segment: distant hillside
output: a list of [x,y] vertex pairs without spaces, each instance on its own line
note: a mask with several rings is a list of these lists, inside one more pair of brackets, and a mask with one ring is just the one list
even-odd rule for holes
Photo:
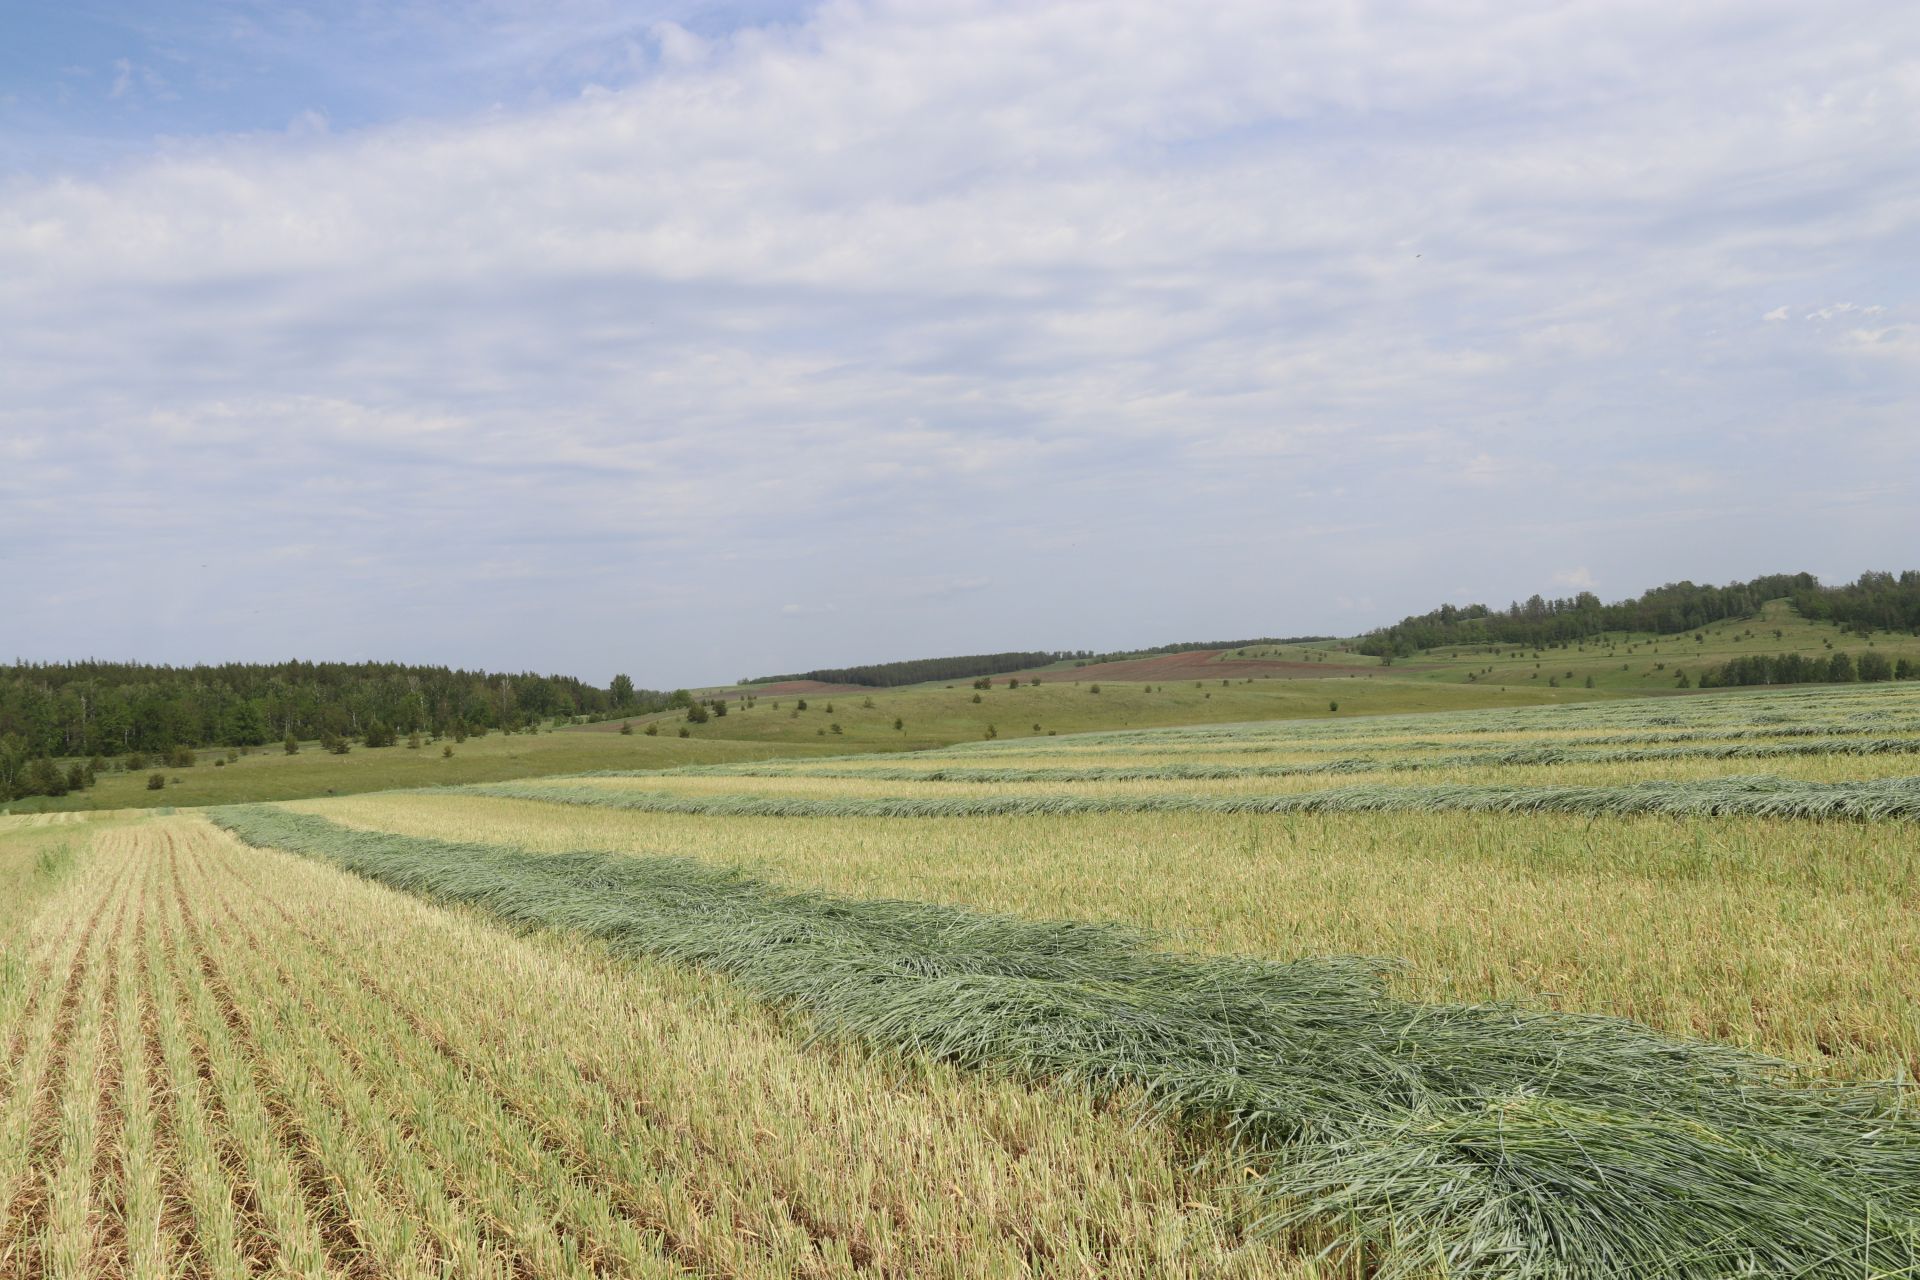
[[1102,653],[1089,650],[1011,652],[899,661],[742,679],[742,686],[802,681],[874,687],[896,687],[940,680],[971,679],[989,675],[1023,671],[1067,661],[1088,665],[1200,650],[1225,650],[1257,645],[1276,645],[1309,643],[1326,639],[1318,636],[1224,641],[1179,642],[1143,649]]
[[161,752],[175,746],[259,745],[291,735],[307,740],[327,734],[362,735],[373,725],[401,732],[520,727],[551,716],[655,710],[667,706],[667,695],[634,688],[624,676],[605,690],[569,676],[501,673],[388,663],[235,663],[184,667],[87,661],[43,664],[18,662],[0,669],[0,757],[119,755],[130,751]]
[[1654,588],[1639,596],[1607,605],[1589,591],[1565,599],[1546,599],[1537,594],[1500,612],[1481,604],[1446,606],[1367,633],[1355,647],[1359,653],[1395,658],[1442,646],[1509,644],[1533,647],[1566,645],[1613,630],[1675,635],[1725,620],[1752,616],[1769,600],[1787,598],[1805,619],[1830,622],[1862,634],[1875,630],[1920,632],[1920,570],[1898,573],[1868,572],[1851,584],[1825,587],[1811,573],[1779,574],[1718,586],[1680,582]]
[[742,685],[753,685],[803,681],[875,687],[893,687],[938,680],[966,679],[1041,666],[1068,659],[1091,656],[1074,652],[1024,651],[910,660],[748,678],[741,681]]

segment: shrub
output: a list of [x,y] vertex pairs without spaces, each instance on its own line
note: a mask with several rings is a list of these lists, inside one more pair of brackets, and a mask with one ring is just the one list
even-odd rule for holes
[[1339,709],[1339,705],[1337,701],[1330,701],[1329,708],[1330,713],[1337,713]]
[[678,736],[682,738],[686,738],[690,737],[690,729],[683,724],[678,731]]
[[647,736],[657,736],[659,732],[659,724],[649,723],[644,731]]
[[163,790],[166,784],[166,779],[163,773],[156,772],[149,775],[146,786],[150,790]]
[[982,695],[976,692],[972,696],[971,700],[973,704],[978,704],[982,702]]
[[688,707],[686,717],[687,722],[695,724],[702,724],[707,723],[710,717],[706,705],[696,702]]
[[128,753],[125,759],[124,766],[128,772],[137,772],[146,769],[148,761],[146,754],[138,751]]
[[196,763],[196,754],[184,744],[172,746],[167,753],[166,763],[173,768],[180,768],[193,767]]
[[454,750],[451,744],[443,745],[442,759],[454,757]]
[[808,704],[805,698],[799,698],[796,703],[796,710],[802,712],[808,710]]
[[422,746],[422,737],[417,729],[410,732],[408,738],[407,745],[409,749],[416,750]]
[[1095,683],[1090,686],[1090,693],[1094,694],[1098,694],[1102,691],[1099,683]]
[[623,722],[618,732],[624,736],[631,736],[633,732],[632,726],[630,722]]
[[38,795],[57,796],[64,795],[67,790],[66,776],[50,758],[41,757],[30,761],[20,776],[18,786],[22,795]]
[[896,731],[900,731],[904,729],[904,723],[902,718],[896,717],[893,723],[893,727]]
[[842,726],[836,722],[830,725],[830,730],[832,734],[839,735],[843,733]]

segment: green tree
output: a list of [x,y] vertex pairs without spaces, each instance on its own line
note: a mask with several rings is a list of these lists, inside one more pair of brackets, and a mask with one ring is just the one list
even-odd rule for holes
[[631,706],[634,701],[634,686],[630,677],[624,674],[616,674],[610,683],[609,692],[613,707],[624,708]]
[[1843,651],[1836,651],[1828,663],[1827,676],[1828,682],[1853,682],[1857,679],[1855,665],[1851,657]]
[[26,740],[17,733],[0,734],[0,801],[11,799],[18,793],[17,788],[29,758]]
[[1893,665],[1885,655],[1874,649],[1870,649],[1859,657],[1857,667],[1859,680],[1865,682],[1879,682],[1893,679]]
[[618,732],[624,736],[631,736],[633,732],[632,724],[629,722],[623,722]]
[[706,724],[709,719],[709,713],[707,708],[703,703],[693,702],[687,709],[686,718],[687,722],[695,724]]
[[146,784],[148,790],[163,790],[166,784],[164,773],[154,772],[148,778]]
[[659,732],[659,727],[657,723],[649,723],[645,730],[646,736],[657,736]]
[[422,745],[422,736],[417,728],[409,732],[407,744],[408,748],[412,750],[418,750]]
[[22,795],[40,795],[55,797],[66,795],[68,788],[67,775],[61,771],[52,759],[47,757],[37,757],[28,763],[21,777],[20,790]]

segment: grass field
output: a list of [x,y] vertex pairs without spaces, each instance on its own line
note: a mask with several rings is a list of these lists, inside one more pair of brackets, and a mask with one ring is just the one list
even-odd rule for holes
[[[94,787],[59,797],[29,797],[0,806],[16,815],[71,810],[201,806],[268,801],[406,787],[432,787],[612,768],[649,768],[764,757],[771,753],[763,745],[677,738],[671,734],[654,737],[543,732],[538,734],[490,734],[460,743],[434,742],[413,750],[403,744],[374,750],[355,745],[346,755],[334,755],[309,742],[294,756],[277,747],[255,748],[238,759],[215,766],[226,754],[218,749],[201,750],[194,767],[103,772]],[[781,755],[827,751],[804,743],[780,748]],[[157,771],[168,780],[163,789],[149,789],[148,778]],[[441,754],[450,745],[452,757]]]
[[1920,1117],[1905,1082],[1920,1074],[1920,688],[1901,683],[1301,719],[962,741],[891,757],[854,746],[789,759],[722,740],[560,733],[506,743],[583,741],[579,776],[446,778],[463,784],[178,814],[22,815],[0,820],[0,1034],[11,1064],[0,1097],[0,1274],[376,1275],[1905,1276],[1920,1268]]
[[[1747,654],[1865,652],[1869,644],[1890,658],[1920,658],[1920,637],[1879,634],[1869,640],[1801,619],[1781,600],[1751,619],[1680,636],[1610,635],[1567,650],[1437,650],[1391,665],[1350,651],[1350,645],[1263,646],[1211,656],[1172,655],[1182,678],[1141,679],[1139,662],[1056,665],[1024,676],[1018,689],[999,676],[986,691],[966,682],[796,695],[735,688],[727,691],[728,715],[693,725],[678,711],[516,735],[491,734],[456,744],[438,742],[328,754],[312,742],[290,757],[274,745],[215,766],[225,751],[205,748],[194,768],[159,769],[166,785],[149,790],[151,770],[104,772],[96,786],[61,797],[26,797],[5,806],[14,813],[230,804],[693,764],[764,761],[786,757],[924,751],[967,744],[1204,725],[1322,720],[1331,724],[1428,713],[1563,705],[1645,695],[1681,695],[1674,677]],[[1270,766],[1302,762],[1258,741],[1231,749],[1260,751]],[[1317,667],[1355,669],[1339,676],[1315,677]]]
[[[1594,697],[1593,691],[1454,687],[1381,675],[1317,679],[1226,679],[1232,667],[1222,661],[1220,680],[1157,683],[1115,681],[1069,668],[1011,690],[1002,678],[984,692],[967,682],[827,694],[796,696],[760,696],[750,708],[731,701],[729,715],[688,727],[695,740],[753,741],[780,747],[823,747],[834,752],[915,750],[986,739],[990,728],[999,740],[1100,731],[1301,718],[1323,718],[1575,702]],[[664,713],[655,719],[664,734],[675,734],[685,721],[682,713]],[[578,735],[617,734],[617,721],[573,728]]]
[[[1836,649],[1857,657],[1871,649],[1893,660],[1902,657],[1920,660],[1920,636],[1881,632],[1867,638],[1842,632],[1834,624],[1803,620],[1785,599],[1769,602],[1752,618],[1711,624],[1696,631],[1670,635],[1616,632],[1599,635],[1569,648],[1539,650],[1511,645],[1433,649],[1396,662],[1389,670],[1398,678],[1437,683],[1515,689],[1585,688],[1590,678],[1596,692],[1657,693],[1675,688],[1681,671],[1696,685],[1703,670],[1742,656],[1793,653],[1829,657]],[[1223,656],[1222,667],[1239,657],[1259,658],[1267,651],[1256,648]],[[1342,654],[1340,661],[1376,662],[1380,660]]]

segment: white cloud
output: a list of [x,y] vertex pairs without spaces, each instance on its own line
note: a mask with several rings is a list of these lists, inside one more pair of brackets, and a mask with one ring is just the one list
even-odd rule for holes
[[[658,25],[642,77],[543,107],[353,131],[304,115],[283,132],[174,141],[109,175],[21,181],[0,189],[0,542],[35,541],[54,514],[87,505],[200,552],[240,526],[253,550],[329,544],[407,577],[448,638],[475,572],[427,573],[448,557],[551,583],[555,607],[611,579],[634,601],[699,601],[702,608],[646,625],[608,615],[670,655],[806,572],[860,578],[868,603],[968,595],[969,609],[897,638],[904,649],[1008,644],[1006,618],[1077,647],[1093,628],[1204,630],[1235,581],[1284,581],[1240,630],[1314,629],[1321,600],[1419,597],[1450,563],[1444,529],[1496,546],[1522,524],[1542,575],[1660,511],[1791,494],[1806,421],[1833,433],[1884,431],[1911,405],[1910,360],[1857,360],[1912,350],[1910,326],[1863,326],[1788,361],[1746,321],[1779,298],[1900,297],[1914,285],[1911,135],[1920,22],[1907,5],[1853,5],[1876,44],[1842,38],[1828,15],[1789,4],[1564,1],[1524,15],[1230,2],[1196,9],[1132,0],[1103,5],[896,2],[827,4],[802,22],[710,36]],[[96,602],[23,637],[58,652],[124,606],[115,528],[49,550],[58,576],[97,582]],[[1721,530],[1727,562],[1815,535],[1756,518]],[[703,673],[736,675],[760,641],[743,625]],[[1664,550],[1647,548],[1640,568],[1595,564],[1608,582],[1665,576]],[[1808,319],[1859,318],[1880,309],[1836,302]],[[1401,553],[1372,562],[1352,548],[1398,541]],[[1715,478],[1684,491],[1654,473]],[[1771,451],[1724,449],[1742,432]]]
[[1586,591],[1597,591],[1597,583],[1590,570],[1583,566],[1575,568],[1557,570],[1552,575],[1552,580],[1555,585]]

